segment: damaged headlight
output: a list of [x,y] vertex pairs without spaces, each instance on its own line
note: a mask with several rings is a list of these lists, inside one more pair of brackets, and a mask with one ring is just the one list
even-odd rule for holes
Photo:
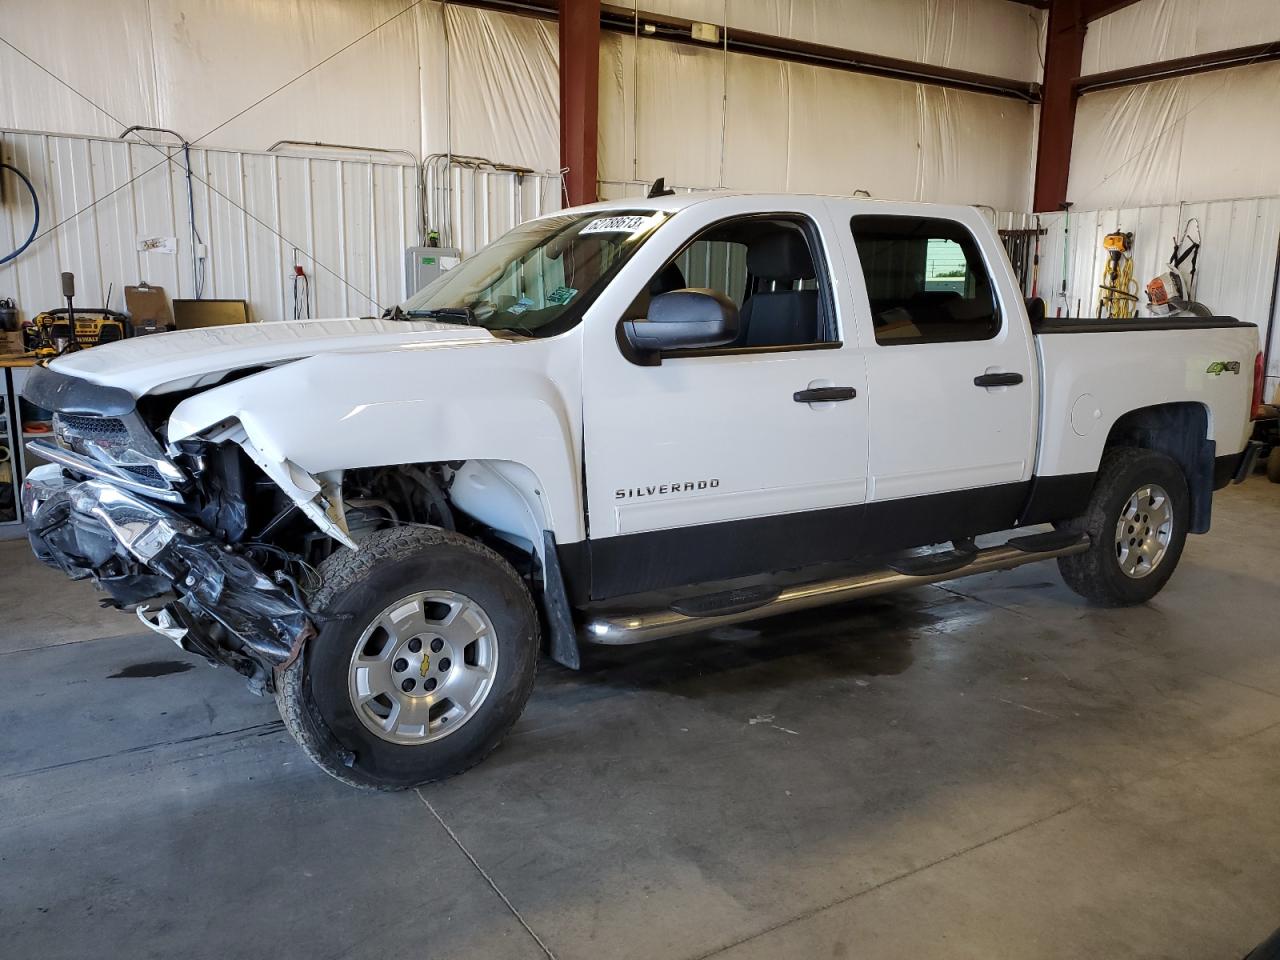
[[163,489],[169,489],[187,479],[181,469],[166,457],[158,441],[135,413],[127,417],[114,417],[56,413],[53,419],[54,438],[60,447],[125,472],[144,484]]
[[199,528],[127,492],[97,481],[91,481],[69,488],[70,501],[73,512],[96,518],[126,550],[141,562],[148,563],[179,534],[195,537],[201,536],[202,532]]

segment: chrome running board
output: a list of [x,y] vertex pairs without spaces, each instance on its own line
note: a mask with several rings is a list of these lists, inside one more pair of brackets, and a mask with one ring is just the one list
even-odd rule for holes
[[[949,567],[931,573],[909,574],[886,568],[838,578],[783,587],[750,606],[732,602],[743,594],[725,594],[726,602],[722,613],[711,609],[703,616],[689,613],[692,604],[682,602],[685,612],[672,608],[593,616],[579,627],[580,640],[587,643],[614,645],[633,644],[828,605],[982,573],[1010,569],[1026,564],[1085,552],[1090,545],[1088,537],[1082,534],[1078,540],[1040,550],[1026,549],[1036,538],[1026,537],[1003,545],[977,550],[969,562],[958,568]],[[1061,541],[1060,535],[1045,535]]]

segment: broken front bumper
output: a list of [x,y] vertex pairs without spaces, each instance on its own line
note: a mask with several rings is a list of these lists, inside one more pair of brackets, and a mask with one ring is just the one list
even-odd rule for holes
[[304,602],[271,581],[260,569],[172,508],[97,479],[83,481],[69,480],[56,464],[36,468],[25,478],[22,495],[29,536],[37,558],[77,579],[94,578],[118,606],[132,605],[171,591],[179,597],[158,611],[139,608],[141,622],[184,647],[269,684],[270,668],[290,664],[314,630]]

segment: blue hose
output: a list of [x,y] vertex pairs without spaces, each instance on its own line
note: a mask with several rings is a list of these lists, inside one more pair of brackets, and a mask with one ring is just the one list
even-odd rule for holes
[[37,194],[31,181],[22,171],[15,167],[6,163],[0,162],[0,169],[7,169],[13,172],[25,185],[30,193],[34,208],[34,218],[30,233],[26,240],[16,250],[0,259],[0,266],[15,259],[20,255],[32,244],[36,237],[40,221],[40,207]]

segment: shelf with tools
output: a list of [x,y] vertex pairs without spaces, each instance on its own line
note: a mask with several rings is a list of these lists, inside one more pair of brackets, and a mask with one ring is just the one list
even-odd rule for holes
[[8,371],[2,371],[4,389],[0,396],[0,527],[17,527],[21,521],[18,492],[20,480],[21,441],[20,426],[15,419],[16,405],[13,401],[14,396]]
[[26,357],[0,358],[0,540],[20,537],[24,533],[20,497],[22,480],[30,470],[44,461],[34,457],[24,448],[27,440],[50,436],[49,430],[33,430],[28,427],[41,415],[39,411],[24,409],[21,392],[34,361]]

